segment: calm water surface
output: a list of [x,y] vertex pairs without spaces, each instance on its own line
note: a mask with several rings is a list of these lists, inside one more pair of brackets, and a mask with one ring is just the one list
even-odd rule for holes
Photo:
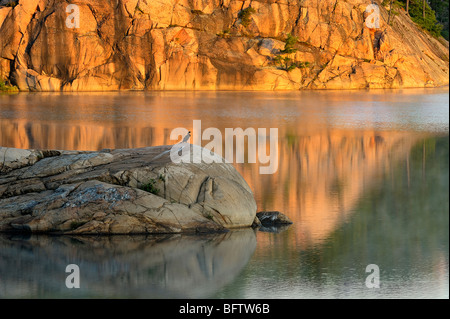
[[[0,95],[0,147],[98,150],[106,148],[130,148],[176,143],[170,140],[170,132],[177,127],[193,128],[193,120],[202,120],[202,128],[217,127],[224,133],[225,128],[279,128],[278,171],[275,175],[260,175],[257,164],[235,164],[254,191],[259,210],[281,210],[295,222],[291,227],[273,232],[245,230],[202,236],[155,236],[65,237],[0,235],[0,298],[98,297],[147,298],[449,298],[449,105],[448,88],[431,90],[363,91],[266,93],[262,92],[195,92],[36,94]],[[81,271],[81,289],[69,290],[65,285],[67,264],[78,264]],[[369,263],[380,267],[380,289],[368,289],[365,284]]]

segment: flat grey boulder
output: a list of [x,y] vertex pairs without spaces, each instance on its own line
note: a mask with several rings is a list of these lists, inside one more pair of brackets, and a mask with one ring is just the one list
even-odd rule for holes
[[[98,152],[41,151],[0,148],[0,232],[18,231],[37,233],[82,234],[122,234],[208,232],[247,227],[251,227],[256,215],[256,205],[253,194],[247,183],[230,163],[172,163],[168,151],[172,146],[162,146],[139,149],[115,150],[105,150]],[[191,150],[191,155],[197,151],[203,150],[195,145]],[[211,158],[217,159],[216,154],[210,154]]]

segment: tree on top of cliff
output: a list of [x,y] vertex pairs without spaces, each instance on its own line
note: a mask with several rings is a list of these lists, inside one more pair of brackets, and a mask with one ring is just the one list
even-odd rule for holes
[[[420,0],[398,0],[393,3],[397,6],[403,7],[406,11],[407,10],[413,21],[436,37],[443,36],[448,39],[448,0],[436,0],[432,1]],[[444,29],[444,24],[447,20],[447,31],[442,32]],[[438,10],[441,20],[438,22],[437,15]],[[429,5],[433,4],[435,6],[433,8]],[[447,10],[445,14],[445,9]],[[432,10],[435,9],[436,11]]]
[[443,29],[441,33],[448,41],[449,37],[449,0],[429,0],[430,7],[435,11],[437,20],[439,23],[443,25]]

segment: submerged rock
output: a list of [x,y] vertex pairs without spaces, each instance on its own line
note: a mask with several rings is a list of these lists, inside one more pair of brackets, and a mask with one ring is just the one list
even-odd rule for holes
[[[0,232],[17,231],[74,234],[121,234],[154,233],[209,232],[252,226],[256,213],[256,204],[251,190],[245,181],[232,165],[227,163],[199,164],[189,163],[175,164],[170,160],[169,153],[159,158],[158,155],[169,150],[171,146],[126,150],[106,150],[98,152],[34,151],[0,148]],[[191,153],[195,151],[193,146]]]

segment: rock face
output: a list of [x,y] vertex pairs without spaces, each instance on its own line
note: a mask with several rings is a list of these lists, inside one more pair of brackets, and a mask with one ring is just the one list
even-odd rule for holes
[[170,146],[130,150],[108,150],[96,152],[34,151],[0,148],[0,232],[15,231],[74,234],[122,234],[155,233],[206,232],[252,226],[256,213],[256,204],[251,190],[245,181],[232,165],[225,163],[201,164],[187,163],[175,164],[170,160],[169,153],[161,157],[157,155],[169,150]]
[[[448,43],[434,38],[419,29],[403,11],[393,17],[392,25],[387,25],[388,10],[380,4],[382,19],[380,28],[376,30],[367,28],[365,21],[368,15],[365,10],[372,1],[362,0],[144,0],[91,1],[29,0],[10,1],[2,0],[2,4],[13,3],[7,6],[0,6],[0,79],[7,80],[24,91],[97,91],[126,89],[171,90],[277,90],[430,87],[449,84],[449,56]],[[292,54],[282,54],[288,33],[299,39]],[[75,11],[67,10],[69,4],[77,4],[79,11],[79,28],[69,28],[75,21]],[[281,63],[279,58],[289,58],[291,62]],[[293,63],[299,67],[292,69]],[[251,6],[253,10],[244,11]]]

